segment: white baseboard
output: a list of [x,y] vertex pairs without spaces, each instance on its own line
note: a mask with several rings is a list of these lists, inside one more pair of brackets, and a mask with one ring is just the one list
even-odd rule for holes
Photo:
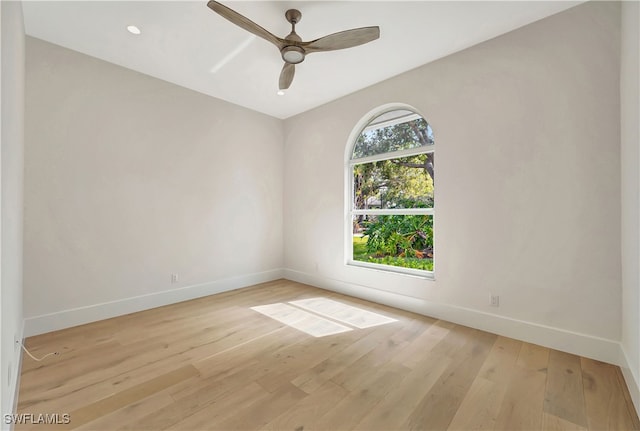
[[283,278],[283,269],[278,269],[272,270],[214,281],[207,283],[174,289],[103,303],[32,317],[25,318],[25,337],[36,335],[131,313],[184,301],[254,285]]
[[444,304],[431,302],[421,299],[397,294],[342,281],[289,269],[284,269],[284,277],[290,280],[387,305],[424,315],[504,336],[574,354],[617,365],[622,365],[623,355],[620,343],[616,341],[565,330],[536,323],[524,321],[476,310]]
[[638,375],[640,364],[633,365],[626,354],[624,348],[621,348],[623,364],[620,365],[621,370],[629,391],[633,404],[638,415],[640,418],[640,376]]

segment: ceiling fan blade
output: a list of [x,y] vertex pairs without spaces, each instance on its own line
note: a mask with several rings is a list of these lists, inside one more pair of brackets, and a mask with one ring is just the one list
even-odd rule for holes
[[378,26],[372,26],[353,29],[335,33],[312,41],[301,44],[306,53],[329,51],[350,48],[370,42],[379,38],[380,34],[380,30]]
[[283,40],[274,35],[262,27],[235,11],[214,0],[210,0],[207,4],[208,7],[226,19],[238,26],[274,44],[280,49],[283,47]]
[[292,82],[295,74],[295,64],[285,63],[282,69],[279,80],[279,89],[284,90],[288,89]]

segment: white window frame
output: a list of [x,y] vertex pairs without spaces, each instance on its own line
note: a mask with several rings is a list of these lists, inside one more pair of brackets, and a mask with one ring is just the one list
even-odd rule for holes
[[354,179],[353,170],[356,165],[423,154],[435,153],[435,145],[423,146],[404,150],[389,152],[355,159],[351,158],[358,138],[365,131],[389,126],[411,120],[406,117],[401,117],[394,120],[377,123],[372,123],[376,118],[386,113],[398,110],[408,110],[414,113],[411,119],[424,118],[415,108],[404,105],[392,104],[373,111],[364,117],[351,135],[347,147],[345,168],[345,183],[347,187],[345,203],[345,261],[346,265],[366,268],[389,272],[415,276],[432,280],[435,279],[435,258],[434,262],[434,270],[430,271],[353,260],[353,217],[361,215],[431,215],[434,219],[434,238],[435,236],[435,183],[434,187],[434,203],[433,208],[381,209],[354,209]]

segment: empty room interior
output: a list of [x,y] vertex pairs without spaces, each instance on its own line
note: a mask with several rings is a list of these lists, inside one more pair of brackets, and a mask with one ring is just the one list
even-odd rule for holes
[[640,2],[632,1],[1,1],[1,20],[1,208],[0,375],[3,430],[640,430]]

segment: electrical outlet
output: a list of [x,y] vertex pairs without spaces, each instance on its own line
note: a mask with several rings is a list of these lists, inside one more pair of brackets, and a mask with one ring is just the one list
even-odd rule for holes
[[495,295],[491,294],[490,299],[490,305],[493,307],[499,307],[499,295]]
[[171,283],[175,283],[178,282],[178,275],[177,273],[175,274],[171,274]]

